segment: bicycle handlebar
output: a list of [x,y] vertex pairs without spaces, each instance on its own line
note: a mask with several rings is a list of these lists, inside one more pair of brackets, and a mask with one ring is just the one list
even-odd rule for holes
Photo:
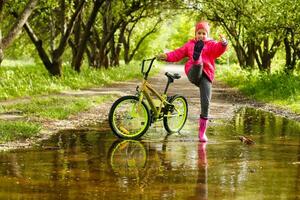
[[[145,58],[142,62],[142,67],[141,71],[144,76],[145,79],[147,79],[149,73],[152,67],[153,63],[156,58],[155,56],[154,58],[146,59]],[[148,68],[146,72],[144,72],[144,66],[146,61],[151,61]]]
[[152,61],[153,59],[153,61],[157,58],[155,57],[151,58],[142,60],[145,61]]

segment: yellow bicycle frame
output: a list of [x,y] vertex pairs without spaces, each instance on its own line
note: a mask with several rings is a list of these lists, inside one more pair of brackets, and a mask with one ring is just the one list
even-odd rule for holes
[[[143,99],[145,97],[150,107],[154,114],[154,118],[157,119],[158,119],[161,113],[162,109],[162,107],[168,104],[167,98],[166,94],[161,95],[144,79],[141,86],[140,95],[139,101],[141,102]],[[154,99],[151,97],[151,93],[152,94],[158,98],[158,100]],[[158,104],[159,101],[159,106]]]

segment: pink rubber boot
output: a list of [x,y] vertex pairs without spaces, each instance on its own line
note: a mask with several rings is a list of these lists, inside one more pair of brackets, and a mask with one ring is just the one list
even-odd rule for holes
[[199,140],[202,142],[207,142],[208,140],[208,139],[205,133],[206,131],[208,120],[209,119],[201,118],[199,120]]

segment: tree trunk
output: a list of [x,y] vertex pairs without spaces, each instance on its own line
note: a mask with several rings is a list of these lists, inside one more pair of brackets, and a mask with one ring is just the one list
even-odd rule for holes
[[94,67],[92,66],[94,66],[92,62],[93,58],[92,60],[92,54],[88,48],[86,48],[85,51],[87,56],[88,62],[88,66]]
[[126,42],[125,44],[123,41],[124,51],[124,60],[125,64],[129,64],[130,61],[129,56],[129,48],[130,50],[129,46],[130,44]]
[[[0,28],[0,66],[3,60],[4,56],[2,48],[2,32]],[[2,11],[5,1],[6,0],[0,0],[0,23],[2,20]]]
[[111,51],[110,56],[110,66],[117,66],[118,64],[118,59],[116,53],[115,41],[114,37],[112,37],[110,43],[110,51],[111,49],[110,53]]
[[[2,32],[0,28],[0,66],[3,60],[4,56],[2,48]],[[0,23],[2,20],[2,11],[5,1],[6,0],[0,0]]]
[[51,61],[43,46],[42,40],[38,39],[31,28],[28,23],[25,23],[24,28],[26,32],[35,46],[38,52],[39,56],[43,63],[46,68],[51,75],[55,75],[59,76],[61,75],[61,71],[60,66],[61,62],[58,57],[57,59],[56,57],[55,62]]
[[[81,26],[81,21],[82,20],[78,20],[75,25],[74,27],[73,36],[74,34],[74,39],[73,41],[69,40],[69,46],[71,47],[72,51],[72,60],[71,65],[73,68],[74,70],[74,64],[76,59],[76,55],[78,50],[78,46],[80,41],[81,29],[82,31]],[[82,17],[78,18],[80,19]]]
[[76,9],[70,20],[64,35],[61,38],[58,48],[55,49],[52,54],[52,69],[50,73],[55,76],[60,76],[61,74],[61,68],[62,60],[62,56],[65,50],[67,44],[75,25],[78,18],[83,8],[86,1],[84,0],[82,0]]
[[[69,43],[70,48],[71,46],[72,52],[72,57],[71,66],[74,67],[75,59],[76,61],[76,56],[78,48],[78,47],[80,40],[81,33],[84,28],[84,26],[82,20],[82,14],[81,12],[74,26],[73,34],[74,38],[73,42],[70,38]],[[76,9],[80,1],[81,0],[75,0],[74,3],[74,8]]]
[[289,38],[288,34],[290,33],[287,33],[285,38],[284,39],[285,50],[286,56],[285,70],[283,70],[287,73],[289,73],[293,72],[296,66],[297,56],[296,50],[293,47],[294,36],[291,32],[290,35],[291,33],[290,39],[291,37],[290,41]]
[[266,71],[264,72],[270,73],[271,71],[271,61],[272,57],[271,56],[271,52],[269,50],[269,39],[268,37],[263,40],[263,53],[261,59],[262,63],[261,70]]
[[30,0],[26,6],[22,13],[18,18],[17,21],[11,29],[8,34],[4,39],[3,37],[2,44],[2,48],[4,49],[8,47],[19,34],[21,31],[23,26],[27,21],[27,20],[35,7],[38,1],[39,0]]
[[52,64],[43,46],[42,40],[38,39],[38,37],[36,36],[31,28],[27,22],[24,24],[24,28],[26,32],[35,46],[37,51],[38,51],[39,56],[47,70],[52,74],[51,69],[52,71]]
[[0,46],[0,66],[2,62],[4,58],[4,56],[3,51],[1,47],[1,43]]
[[286,56],[286,65],[285,63],[286,68],[290,68],[292,65],[292,58],[291,53],[292,55],[291,50],[291,48],[287,37],[285,38],[284,39],[285,50]]
[[59,58],[57,57],[61,57],[65,49],[66,45],[67,44],[72,32],[73,32],[74,26],[82,10],[85,3],[85,0],[82,0],[78,6],[76,10],[72,16],[70,20],[64,35],[62,36],[58,47],[55,51],[56,51],[55,54],[57,54],[53,57]]
[[61,53],[58,49],[54,51],[52,55],[52,65],[50,73],[55,76],[61,76],[62,74],[61,75],[62,59]]
[[255,58],[255,50],[256,52],[255,46],[255,42],[253,41],[249,41],[248,43],[247,41],[248,52],[247,50],[246,59],[246,67],[251,69],[254,68]]
[[100,52],[99,48],[101,45],[101,41],[99,37],[98,33],[94,27],[92,29],[92,34],[88,41],[88,46],[86,47],[87,57],[88,55],[89,64],[91,67],[98,68],[100,67],[100,62],[99,64],[100,58]]
[[4,56],[2,48],[2,32],[0,28],[0,66],[4,58]]
[[268,73],[272,72],[271,71],[271,63],[277,51],[277,50],[281,43],[281,41],[280,39],[275,37],[271,46],[270,48],[269,45],[269,37],[265,37],[262,42],[263,42],[261,47],[261,44],[260,44],[256,46],[257,51],[255,55],[255,58],[258,65],[260,71],[264,71]]
[[89,18],[86,26],[85,31],[80,41],[74,63],[74,69],[78,72],[80,72],[80,68],[82,64],[83,59],[83,55],[85,50],[88,39],[91,34],[91,29],[94,23],[97,16],[97,14],[101,6],[104,2],[105,1],[100,0],[96,0],[96,1],[94,4],[94,5],[93,9]]
[[[1,15],[2,14],[2,10],[4,5],[4,6],[5,0],[0,0],[0,17],[3,16]],[[1,18],[0,18],[1,19]]]
[[[18,18],[16,22],[8,33],[6,37],[2,38],[2,34],[0,29],[0,66],[2,62],[4,57],[4,55],[3,50],[7,48],[20,33],[24,24],[26,23],[30,15],[34,9],[38,1],[39,0],[30,0],[27,4],[21,15]],[[2,9],[4,4],[4,0],[0,0],[0,20],[2,16]]]
[[66,30],[66,22],[65,17],[66,9],[66,5],[65,0],[60,0],[61,9],[60,14],[60,23],[61,35],[64,35]]
[[243,49],[240,45],[233,44],[233,46],[235,50],[238,60],[239,64],[240,65],[242,69],[246,69],[247,64],[246,63],[246,58],[245,53]]
[[261,71],[264,71],[268,73],[271,73],[271,59],[272,59],[270,55],[269,54],[265,54],[262,59],[262,66]]

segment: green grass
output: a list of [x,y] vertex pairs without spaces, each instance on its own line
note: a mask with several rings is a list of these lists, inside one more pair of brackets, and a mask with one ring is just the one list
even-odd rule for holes
[[[8,67],[2,66],[0,68],[0,75],[1,79],[0,84],[0,100],[12,99],[18,97],[43,95],[48,94],[58,93],[65,90],[75,90],[93,87],[103,86],[116,81],[122,81],[137,78],[142,78],[141,71],[141,66],[140,62],[133,62],[132,64],[115,67],[108,69],[98,69],[98,70],[86,67],[83,67],[81,73],[77,73],[68,66],[63,66],[63,76],[58,78],[56,77],[51,77],[42,65],[33,65]],[[156,74],[159,70],[156,67],[152,72]]]
[[30,117],[33,116],[48,119],[56,119],[60,120],[68,118],[70,115],[78,113],[86,110],[109,99],[111,99],[111,95],[106,95],[98,97],[53,97],[45,98],[41,99],[37,98],[32,99],[30,103],[20,103],[12,105],[6,106],[2,106],[2,111],[6,112],[13,111],[21,111],[25,115]]
[[276,72],[270,74],[260,73],[257,71],[249,71],[241,70],[239,66],[235,65],[227,66],[223,65],[218,67],[216,76],[218,80],[224,81],[231,86],[237,88],[244,94],[252,98],[260,101],[269,103],[287,108],[293,111],[293,112],[300,113],[300,79],[299,75],[288,75],[284,73]]
[[[70,115],[79,113],[88,109],[107,100],[111,99],[111,95],[103,95],[105,96],[91,97],[50,97],[41,99],[33,98],[30,103],[20,103],[7,106],[0,106],[0,112],[21,111],[25,116],[30,117],[38,117],[44,119],[49,119],[60,120],[68,118]],[[10,121],[0,120],[0,142],[5,142],[9,141],[20,140],[32,137],[38,135],[39,131],[41,130],[42,124],[34,123],[30,122],[16,121]]]
[[20,140],[32,137],[32,136],[36,136],[39,132],[41,128],[41,125],[36,123],[25,122],[19,121],[6,121],[0,120],[0,142],[6,142],[16,140]]

